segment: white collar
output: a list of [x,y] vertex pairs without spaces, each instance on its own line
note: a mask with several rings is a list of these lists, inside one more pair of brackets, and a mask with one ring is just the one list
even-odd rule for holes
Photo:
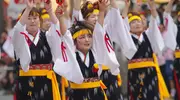
[[89,66],[89,61],[90,63],[89,55],[89,51],[85,56],[81,51],[77,50],[75,51],[78,52],[81,59],[83,61],[88,68]]
[[29,37],[32,42],[33,42],[36,46],[38,42],[40,37],[39,38],[40,32],[40,30],[38,30],[38,32],[34,38],[31,34],[28,34]]
[[135,38],[139,40],[139,42],[141,42],[142,43],[144,39],[143,37],[143,33],[139,36],[135,34],[131,33],[131,35]]

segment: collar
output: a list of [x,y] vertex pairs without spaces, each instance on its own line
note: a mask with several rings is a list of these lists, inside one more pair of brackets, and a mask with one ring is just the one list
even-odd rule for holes
[[88,68],[89,66],[90,61],[88,60],[90,60],[89,57],[89,51],[86,55],[81,52],[82,51],[76,50],[76,52],[78,52],[81,59],[85,64]]
[[40,30],[38,30],[38,31],[35,37],[34,37],[30,34],[28,34],[29,37],[32,42],[33,42],[36,46],[39,40]]
[[142,43],[144,39],[143,36],[143,34],[142,34],[139,36],[135,34],[131,33],[131,35],[135,38],[139,40],[139,42],[141,42]]

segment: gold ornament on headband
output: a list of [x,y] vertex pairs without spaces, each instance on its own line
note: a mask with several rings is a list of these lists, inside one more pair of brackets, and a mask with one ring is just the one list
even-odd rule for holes
[[72,37],[74,38],[72,39],[75,39],[81,35],[88,34],[92,34],[92,32],[88,29],[82,29],[80,30],[75,33],[74,33]]
[[132,13],[130,13],[129,12],[128,17],[132,17]]
[[44,8],[41,12],[42,13],[46,13],[47,12]]
[[45,19],[49,19],[50,18],[49,14],[44,14],[40,16],[42,17],[40,18]]
[[93,8],[93,4],[89,3],[87,6],[88,10],[89,9]]
[[180,10],[178,13],[178,17],[180,14]]

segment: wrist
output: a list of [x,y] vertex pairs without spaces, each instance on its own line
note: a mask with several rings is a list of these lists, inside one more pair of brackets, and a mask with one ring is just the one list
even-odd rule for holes
[[49,13],[53,13],[53,12],[52,8],[45,10]]
[[156,10],[156,7],[154,6],[149,9],[152,11]]
[[64,12],[62,11],[58,11],[60,12],[56,12],[57,17],[59,18],[64,16]]
[[31,11],[33,9],[30,7],[26,7],[25,11],[26,10],[27,11]]
[[106,10],[99,10],[99,15],[101,12],[101,14],[106,12],[104,11]]
[[57,18],[60,20],[64,18],[64,15],[57,15]]

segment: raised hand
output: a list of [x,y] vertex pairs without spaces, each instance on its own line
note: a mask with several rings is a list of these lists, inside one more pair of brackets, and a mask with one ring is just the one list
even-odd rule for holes
[[150,9],[156,9],[154,0],[147,0],[148,3],[150,7]]
[[110,3],[111,7],[119,9],[118,8],[118,4],[117,6],[116,0],[110,0]]
[[51,0],[47,0],[47,2],[45,4],[45,8],[47,11],[48,12],[52,12],[52,5]]
[[130,0],[125,0],[125,6],[129,8],[131,3]]
[[63,8],[63,12],[66,12],[68,7],[68,5],[67,0],[62,3]]
[[100,11],[105,12],[108,6],[108,0],[100,0],[98,1],[99,9]]
[[62,4],[57,6],[55,13],[57,18],[58,18],[58,19],[60,23],[59,22],[61,29],[60,30],[62,35],[64,35],[66,33],[67,29],[67,27],[65,23],[64,22],[64,16],[65,18],[64,13],[65,11],[66,13],[67,5],[68,4],[64,3]]
[[155,19],[158,15],[158,13],[157,13],[155,4],[154,0],[147,0],[148,3],[150,7],[151,13],[151,14]]
[[122,15],[125,19],[127,17],[129,10],[130,4],[130,0],[125,0],[125,6],[122,12]]
[[63,5],[58,5],[56,9],[55,13],[58,19],[64,14],[65,8]]
[[33,1],[34,0],[26,0],[27,9],[32,9],[35,5]]
[[165,12],[170,13],[172,9],[173,5],[173,3],[176,1],[174,0],[170,0],[165,9]]

